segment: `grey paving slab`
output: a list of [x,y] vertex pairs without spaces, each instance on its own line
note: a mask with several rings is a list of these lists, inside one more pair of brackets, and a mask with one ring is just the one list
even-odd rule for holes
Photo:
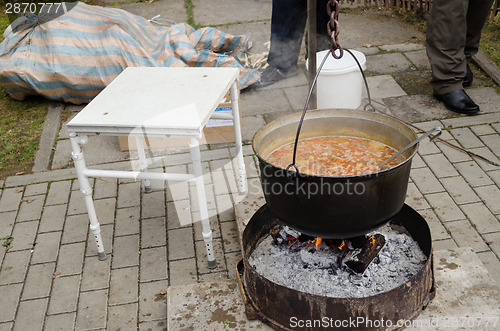
[[9,188],[11,189],[7,189],[3,190],[3,193],[0,200],[0,212],[10,211],[14,211],[18,209],[20,203],[23,195],[23,189],[13,188]]
[[78,306],[76,322],[76,330],[105,328],[107,317],[107,308],[106,310],[108,291],[106,290],[97,290],[99,291],[85,292],[81,293]]
[[[471,116],[463,117],[459,117],[446,119],[442,119],[442,123],[447,127],[460,127],[487,124],[495,123],[499,122],[498,115],[494,113],[482,114],[481,113],[477,115],[470,117]],[[470,92],[470,89],[467,91]]]
[[500,286],[500,261],[496,255],[491,251],[489,251],[485,252],[477,253],[477,255],[481,260],[483,264],[488,271],[491,276],[495,281],[497,286]]
[[178,23],[187,22],[186,12],[183,0],[159,0],[155,1],[146,3],[126,3],[114,5],[113,7],[122,9],[134,14],[145,18],[146,19],[150,19],[156,16],[156,15],[160,15],[160,19],[166,19]]
[[462,204],[467,203],[476,202],[480,200],[476,193],[474,191],[468,184],[461,176],[452,177],[444,178],[440,179],[440,181],[443,185],[448,193],[452,196],[453,200],[458,204]]
[[233,22],[252,21],[271,18],[272,2],[271,0],[246,0],[234,1],[214,0],[210,2],[198,0],[193,0],[194,10],[194,18],[196,23],[201,25],[220,24],[225,24]]
[[112,261],[112,267],[115,268],[126,267],[131,266],[135,266],[139,264],[139,235],[132,235],[128,236],[116,237],[114,242],[115,250]]
[[54,273],[55,267],[55,263],[43,263],[45,264],[30,265],[27,276],[25,281],[22,295],[22,299],[32,299],[37,298],[48,297],[50,293],[52,286],[52,281]]
[[82,192],[76,191],[72,191],[70,196],[67,213],[69,215],[85,214],[87,211],[83,194],[80,193]]
[[115,232],[115,236],[120,236],[134,234],[138,234],[139,232],[140,224],[139,219],[140,215],[140,207],[130,207],[128,208],[116,209]]
[[117,206],[118,208],[138,206],[140,205],[140,183],[136,182],[138,183],[120,184],[118,190],[118,202]]
[[188,227],[192,226],[192,221],[193,223],[190,204],[190,200],[178,200],[180,201],[171,202],[167,203],[167,225],[169,230],[181,227]]
[[72,312],[70,313],[59,314],[53,315],[47,315],[45,322],[45,329],[50,330],[56,330],[60,331],[69,330],[73,330],[75,324],[76,312]]
[[439,240],[433,241],[433,249],[434,251],[439,250],[448,250],[458,249],[458,246],[454,240],[455,239],[445,239],[443,240]]
[[164,191],[158,191],[145,194],[142,195],[142,218],[151,218],[165,216],[165,197]]
[[247,116],[243,117],[241,122],[242,124],[242,136],[243,142],[247,143],[252,141],[254,134],[262,127],[267,123],[264,120],[263,116],[259,115],[254,115],[256,116]]
[[158,281],[143,283],[140,284],[139,305],[139,321],[148,321],[161,319],[164,320],[167,318],[166,299],[166,294],[161,294],[166,292],[168,287],[167,281],[163,280],[162,281]]
[[148,321],[139,323],[139,330],[142,331],[147,331],[145,330],[152,331],[167,331],[166,324],[167,326],[167,324],[166,320],[161,319],[161,320],[152,321]]
[[138,303],[131,303],[129,304],[109,307],[107,325],[107,329],[112,330],[132,330],[137,328],[137,319]]
[[495,232],[500,232],[500,224],[499,220],[495,217],[485,205],[481,203],[475,203],[459,206],[462,210],[467,216],[469,220],[480,234]]
[[236,221],[231,221],[229,222],[225,222],[221,223],[222,240],[225,253],[236,252],[241,251],[241,247],[239,243],[239,235],[238,230],[236,225]]
[[[96,212],[98,220],[101,225],[114,223],[115,219],[115,214],[116,198],[108,198],[104,199],[94,200],[94,205]],[[84,205],[84,200],[80,202]]]
[[467,94],[480,106],[480,110],[482,114],[491,113],[498,113],[498,106],[500,103],[500,96],[493,87],[480,87],[478,88],[473,88],[467,89]]
[[[206,282],[181,286],[173,286],[169,288],[168,294],[168,324],[167,329],[172,330],[179,330],[183,328],[195,330],[222,330],[225,326],[230,329],[263,330],[273,330],[258,320],[249,321],[244,314],[245,310],[237,284],[234,279],[215,282]],[[196,314],[187,313],[186,308],[196,309]],[[230,321],[228,325],[225,325],[226,321]],[[198,304],[203,301],[203,305]]]
[[23,283],[27,272],[28,265],[31,253],[27,250],[24,251],[20,251],[10,252],[10,251],[6,253],[0,271],[0,285],[15,283]]
[[213,239],[213,248],[217,265],[215,269],[209,269],[207,260],[205,244],[203,241],[195,241],[196,255],[196,260],[198,273],[201,274],[223,271],[227,270],[226,264],[223,251],[222,243],[220,239]]
[[138,289],[139,267],[129,267],[127,268],[113,269],[111,272],[110,288],[109,293],[109,304],[114,305],[135,302],[137,301],[139,287]]
[[444,155],[440,154],[432,154],[430,155],[424,155],[423,158],[431,170],[438,178],[458,176],[459,174],[455,169],[453,165]]
[[[381,99],[391,97],[397,97],[407,95],[406,93],[399,85],[392,76],[388,75],[376,75],[378,76],[367,77],[367,80],[370,91],[370,96],[374,99]],[[363,91],[362,98],[366,98],[367,96],[366,90],[363,85]]]
[[493,183],[486,173],[480,168],[476,162],[463,162],[461,163],[456,163],[455,166],[459,172],[472,187],[475,187],[485,185],[489,185],[493,184]]
[[64,204],[68,202],[69,197],[70,193],[71,181],[63,181],[51,182],[49,190],[46,200],[45,205],[49,205]]
[[44,207],[38,230],[39,233],[57,231],[62,231],[65,220],[65,216],[67,207],[67,205],[60,205],[46,206]]
[[234,35],[243,35],[248,36],[253,46],[248,50],[249,53],[254,54],[261,54],[266,60],[269,46],[270,34],[270,21],[266,20],[265,21],[251,22],[243,22],[243,23],[227,25],[218,28],[226,33]]
[[495,129],[490,125],[488,124],[485,124],[481,125],[471,126],[470,128],[475,134],[479,136],[483,135],[494,134],[496,133]]
[[40,263],[51,262],[56,261],[57,256],[60,242],[61,238],[61,232],[51,232],[47,233],[39,234],[36,239],[37,240],[37,244],[34,249],[31,261],[31,263]]
[[31,221],[29,222],[16,223],[13,230],[12,235],[14,239],[12,242],[12,248],[8,251],[24,250],[34,248],[35,238],[38,226],[38,221]]
[[23,301],[19,304],[16,320],[13,330],[18,330],[22,331],[27,330],[37,330],[42,329],[44,324],[46,307],[47,307],[48,297],[43,299],[38,299]]
[[193,258],[187,259],[173,261],[169,261],[169,280],[171,286],[177,285],[181,285],[193,283],[197,282],[197,273],[196,260]]
[[432,209],[427,209],[423,210],[419,210],[418,212],[424,217],[428,224],[431,231],[432,240],[434,241],[438,240],[442,240],[451,238],[445,227],[443,225]]
[[169,230],[168,237],[168,252],[169,260],[177,260],[181,259],[194,258],[195,254],[193,242],[193,232],[192,228],[181,228],[179,229]]
[[155,247],[157,248],[145,249],[141,250],[140,263],[140,281],[143,282],[167,279],[168,277],[168,273],[167,252],[166,247]]
[[61,242],[63,244],[78,242],[85,242],[87,238],[87,235],[89,227],[89,223],[87,214],[82,214],[78,215],[68,216],[66,219]]
[[[247,117],[245,116],[277,112],[277,111],[294,110],[289,103],[283,90],[275,88],[265,90],[251,91],[240,94],[240,106],[242,110],[242,117]],[[244,128],[243,123],[241,128]]]
[[64,169],[56,171],[49,171],[41,173],[31,174],[16,176],[11,176],[6,178],[5,183],[5,187],[11,187],[23,185],[30,184],[45,182],[56,180],[61,180],[68,179],[77,177],[74,168],[70,169]]
[[[209,214],[210,226],[212,233],[212,237],[215,238],[221,238],[220,225],[217,215],[217,214],[214,210],[213,212]],[[193,226],[194,240],[197,241],[199,240],[203,240],[202,228],[202,224],[201,220],[199,220],[200,217],[199,212],[194,212],[193,215],[194,223],[193,221]]]
[[[105,224],[101,226],[101,235],[104,248],[106,254],[111,254],[113,250],[113,240],[114,224]],[[97,256],[97,246],[95,241],[94,236],[90,230],[87,237],[87,245],[86,256],[93,256],[91,255]]]
[[80,275],[74,275],[72,276],[62,277],[58,277],[54,279],[53,284],[50,303],[49,302],[48,313],[51,314],[70,312],[75,311],[77,307],[77,303],[79,294],[80,280]]
[[[493,162],[500,164],[500,159],[495,155],[493,153],[488,147],[480,147],[478,148],[474,148],[468,149],[469,151],[477,154]],[[482,160],[478,158],[476,158],[476,160],[478,164],[482,169],[486,171],[490,170],[494,170],[498,168],[498,167]]]
[[46,183],[38,183],[40,184],[35,184],[29,185],[26,187],[24,195],[25,197],[37,195],[42,195],[46,193],[47,191],[48,184]]
[[164,216],[159,218],[154,218],[141,221],[141,248],[148,248],[160,246],[164,246],[167,241],[166,235],[167,231]]
[[452,221],[465,219],[465,216],[458,206],[454,202],[447,192],[443,192],[439,193],[435,193],[426,195],[427,200],[434,210],[442,222]]
[[483,236],[484,238],[491,249],[496,255],[498,257],[500,257],[500,233],[498,232],[493,232],[495,233],[485,234]]
[[84,256],[85,247],[85,243],[81,242],[77,243],[62,245],[60,247],[57,265],[56,269],[56,273],[61,273],[61,275],[68,275],[81,274],[82,272]]
[[116,197],[117,193],[117,180],[115,179],[111,179],[107,178],[105,179],[97,178],[95,181],[95,185],[93,195],[94,199],[108,198],[112,197]]
[[413,65],[400,53],[392,53],[388,54],[382,54],[367,56],[366,63],[366,71],[370,73],[386,74],[400,71],[404,71],[413,69]]
[[17,284],[12,284],[8,285],[0,286],[0,289],[2,294],[0,297],[0,303],[2,307],[0,311],[0,322],[12,321],[14,320],[20,298],[21,293],[23,285],[21,282]]
[[218,213],[220,222],[222,222],[231,221],[235,219],[234,209],[233,204],[234,206],[234,200],[233,200],[231,195],[229,194],[222,194],[216,196],[216,200]]
[[415,51],[405,52],[404,54],[412,63],[416,68],[421,69],[430,70],[430,64],[425,50],[417,50],[419,51]]
[[[460,151],[453,147],[443,143],[438,142],[436,145],[443,154],[447,157],[449,161],[453,163],[467,161],[471,161],[472,159],[469,155]],[[456,146],[460,146],[458,142],[454,140],[450,140],[449,142]]]
[[103,261],[100,261],[93,256],[91,257],[86,257],[84,263],[81,285],[81,291],[88,291],[92,290],[108,288],[109,287],[110,273],[110,269],[111,259],[109,258]]
[[418,169],[413,169],[410,174],[411,178],[420,191],[420,192],[424,194],[440,192],[444,191],[444,187],[440,183],[433,173],[427,168],[420,168]]
[[380,49],[387,52],[409,52],[421,50],[425,48],[425,46],[421,44],[413,43],[406,43],[402,44],[395,44],[383,45],[379,46]]
[[492,150],[495,155],[500,156],[500,136],[496,134],[492,134],[494,135],[489,135],[481,136],[481,139],[485,144],[487,146]]
[[476,252],[488,251],[489,247],[474,228],[468,220],[457,220],[459,221],[448,222],[444,223],[444,224],[459,247],[470,247]]
[[458,129],[454,129],[450,130],[450,132],[454,137],[461,145],[463,147],[467,149],[472,148],[480,147],[484,146],[484,145],[480,139],[468,128],[456,128]]
[[44,196],[37,196],[33,197],[30,197],[22,200],[20,205],[19,212],[17,218],[17,222],[22,222],[26,221],[39,220],[41,216],[42,210],[44,203]]
[[475,190],[481,198],[482,200],[490,210],[493,214],[500,214],[500,206],[498,202],[500,201],[500,190],[498,185],[492,185],[488,186],[480,187],[475,188]]
[[56,139],[58,135],[59,126],[60,126],[61,113],[65,105],[61,103],[51,103],[48,108],[48,112],[43,126],[38,147],[34,162],[34,165],[32,169],[33,172],[40,172],[49,170],[51,157]]
[[431,96],[429,95],[412,95],[385,99],[384,100],[393,115],[411,122],[419,122],[445,118],[454,116],[454,113],[448,110],[440,103]]

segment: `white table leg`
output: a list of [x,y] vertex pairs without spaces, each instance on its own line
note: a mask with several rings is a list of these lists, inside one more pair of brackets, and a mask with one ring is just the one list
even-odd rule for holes
[[212,241],[212,233],[209,220],[207,204],[204,185],[201,161],[201,155],[199,147],[199,140],[196,138],[190,138],[190,152],[193,163],[194,173],[200,212],[200,216],[202,224],[202,232],[207,252],[208,268],[212,269],[216,268],[216,263]]
[[[136,136],[136,143],[137,149],[140,165],[140,171],[147,172],[148,172],[148,168],[143,141],[143,137]],[[151,183],[150,185],[150,180],[143,180],[144,188],[145,193],[149,193],[152,192]]]
[[106,254],[102,242],[100,231],[100,225],[98,221],[92,197],[92,188],[89,179],[84,173],[84,169],[86,168],[84,157],[79,144],[83,144],[86,142],[84,138],[79,137],[76,133],[70,133],[70,139],[72,147],[72,158],[74,162],[77,175],[80,187],[80,190],[84,196],[84,198],[90,222],[90,228],[94,236],[97,247],[99,261],[106,259]]
[[237,164],[236,179],[238,186],[238,190],[241,195],[246,194],[247,190],[246,173],[242,149],[242,142],[241,129],[239,107],[238,96],[238,81],[235,81],[231,87],[230,91],[232,108],[234,128],[235,137],[236,157]]

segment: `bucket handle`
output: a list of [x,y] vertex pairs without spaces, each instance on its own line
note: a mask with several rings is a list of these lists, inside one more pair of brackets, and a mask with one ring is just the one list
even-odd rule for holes
[[[296,155],[298,142],[302,126],[309,104],[312,93],[315,86],[320,73],[329,55],[337,59],[334,55],[330,49],[326,54],[323,59],[319,66],[310,88],[303,111],[299,122],[295,139],[294,146],[293,154],[292,163],[286,167],[287,176],[291,177],[291,176],[299,174],[299,170],[296,164]],[[365,110],[369,110],[375,113],[375,109],[371,102],[371,97],[367,81],[364,72],[360,63],[354,55],[349,49],[345,48],[344,47],[344,51],[346,51],[352,56],[356,63],[362,75],[367,92],[368,100],[368,104],[364,108]],[[289,169],[293,167],[296,172],[294,173]],[[342,56],[342,53],[338,58],[339,60]]]

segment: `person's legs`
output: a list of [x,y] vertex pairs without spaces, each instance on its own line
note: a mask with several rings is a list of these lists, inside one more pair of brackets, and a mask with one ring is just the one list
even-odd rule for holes
[[467,12],[467,29],[465,47],[464,52],[468,62],[470,62],[472,56],[477,53],[481,36],[481,32],[484,25],[492,7],[493,0],[469,0],[469,4]]

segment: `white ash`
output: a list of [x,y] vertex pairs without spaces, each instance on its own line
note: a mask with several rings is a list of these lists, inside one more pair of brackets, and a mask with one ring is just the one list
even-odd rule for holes
[[320,251],[311,253],[306,250],[295,252],[287,248],[287,246],[274,244],[271,236],[267,236],[254,250],[249,259],[249,263],[260,275],[277,284],[293,289],[312,294],[330,297],[347,298],[359,298],[371,296],[388,291],[404,283],[417,273],[428,260],[415,241],[409,235],[398,232],[387,225],[371,234],[378,233],[384,234],[386,241],[385,245],[374,260],[361,275],[355,274],[343,265],[338,266],[338,257],[332,254],[324,253]]

